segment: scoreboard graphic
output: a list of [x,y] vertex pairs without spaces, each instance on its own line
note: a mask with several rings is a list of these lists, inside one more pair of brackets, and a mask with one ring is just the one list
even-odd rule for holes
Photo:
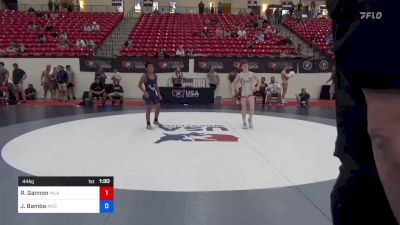
[[18,213],[114,213],[114,181],[113,177],[18,177]]

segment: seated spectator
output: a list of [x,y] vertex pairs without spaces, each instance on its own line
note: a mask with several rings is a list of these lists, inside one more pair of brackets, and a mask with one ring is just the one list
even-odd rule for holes
[[296,50],[300,55],[302,52],[302,45],[299,43],[297,46]]
[[211,23],[209,19],[207,18],[205,21],[205,25],[210,25]]
[[267,88],[267,103],[270,104],[273,97],[277,98],[278,102],[282,104],[282,86],[277,82],[276,81],[274,76],[272,76],[271,79],[271,81]]
[[27,10],[28,13],[35,13],[36,11],[32,6],[28,8],[30,9]]
[[187,56],[192,57],[194,56],[194,50],[192,46],[190,46],[187,51]]
[[246,46],[247,49],[254,49],[255,46],[255,42],[253,40],[249,40]]
[[44,34],[40,34],[38,39],[38,43],[46,43],[47,41],[46,36]]
[[132,49],[133,45],[133,41],[132,40],[128,40],[124,42],[126,43],[123,44],[123,48],[130,49]]
[[185,56],[185,52],[182,45],[180,45],[176,52],[176,56],[181,56],[181,57]]
[[7,49],[5,50],[8,52],[16,52],[17,50],[17,44],[14,42],[10,42],[8,45]]
[[52,11],[54,12],[50,12],[49,15],[52,20],[55,20],[58,16],[59,15],[57,11]]
[[90,39],[88,40],[87,41],[86,46],[90,49],[95,49],[96,47],[96,42],[95,44],[94,40]]
[[237,33],[239,38],[245,38],[247,35],[246,31],[242,28],[239,28],[238,32]]
[[260,32],[258,32],[258,34],[256,36],[256,40],[259,41],[264,41],[265,40],[265,36],[264,33]]
[[227,38],[231,37],[231,31],[228,29],[224,31],[224,38]]
[[85,23],[83,30],[85,32],[91,32],[92,30],[91,31],[91,26],[90,25],[86,25]]
[[36,98],[36,91],[33,86],[32,84],[29,84],[27,89],[25,89],[25,93],[27,101],[28,100],[35,100]]
[[89,99],[93,101],[94,98],[100,99],[100,97],[103,101],[103,105],[105,105],[105,101],[107,97],[105,90],[105,88],[103,84],[101,83],[99,78],[95,78],[95,82],[91,84],[89,94]]
[[77,39],[76,44],[77,47],[80,48],[86,48],[86,44],[84,40],[82,39]]
[[165,50],[163,46],[160,46],[157,52],[157,55],[159,59],[164,59],[165,55]]
[[114,79],[116,80],[113,80],[113,84],[111,90],[111,91],[108,95],[108,96],[112,101],[113,106],[115,104],[116,99],[120,100],[122,106],[123,102],[123,93],[124,91],[122,85],[121,87],[120,82],[118,79]]
[[302,88],[300,93],[297,95],[296,96],[297,101],[298,103],[298,107],[305,107],[309,106],[310,94],[307,93],[305,88]]
[[38,26],[33,22],[30,22],[28,25],[28,31],[33,32],[37,31],[38,30]]
[[182,87],[183,79],[183,74],[180,69],[179,67],[175,70],[175,74],[173,78],[172,77],[172,82],[174,87]]
[[51,23],[47,25],[46,24],[45,30],[48,32],[54,31],[55,27],[55,25]]
[[202,36],[204,37],[208,37],[209,35],[208,28],[205,26],[201,32]]
[[21,44],[17,45],[16,52],[19,53],[24,53],[27,49],[23,43],[19,43]]
[[217,39],[218,38],[223,38],[224,34],[222,29],[219,27],[217,27],[216,31],[215,31]]
[[92,31],[95,32],[100,32],[101,30],[99,25],[95,22],[93,22],[93,24],[91,28]]

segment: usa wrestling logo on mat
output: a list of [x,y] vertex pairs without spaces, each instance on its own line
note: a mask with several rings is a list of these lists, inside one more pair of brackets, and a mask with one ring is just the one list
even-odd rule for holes
[[[162,136],[154,143],[158,144],[160,143],[172,141],[189,142],[238,142],[239,138],[235,136],[230,133],[229,129],[222,125],[165,125],[160,128],[164,131]],[[223,132],[221,133],[214,133],[216,132]]]

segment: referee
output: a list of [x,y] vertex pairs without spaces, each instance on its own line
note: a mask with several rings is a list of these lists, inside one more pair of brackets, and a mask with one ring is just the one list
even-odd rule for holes
[[336,146],[335,155],[341,160],[340,173],[331,195],[333,221],[334,225],[357,225],[361,224],[382,225],[398,225],[400,221],[400,61],[397,54],[400,50],[399,40],[393,29],[398,26],[398,10],[400,6],[400,0],[326,0],[333,23],[334,45],[336,64],[336,92],[338,136]]

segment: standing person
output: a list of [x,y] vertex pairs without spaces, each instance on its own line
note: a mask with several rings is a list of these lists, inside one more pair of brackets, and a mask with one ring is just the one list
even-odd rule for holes
[[15,88],[15,94],[18,104],[19,102],[21,94],[23,99],[22,103],[26,102],[26,98],[24,90],[24,85],[23,83],[27,76],[24,70],[20,69],[17,63],[14,63],[13,65],[14,69],[12,77],[13,84]]
[[210,13],[213,14],[214,14],[215,10],[214,8],[214,4],[212,4],[210,9]]
[[59,93],[59,100],[62,101],[66,101],[67,97],[67,89],[68,77],[68,73],[65,71],[63,66],[59,65],[58,68],[57,79],[56,77]]
[[326,82],[327,85],[330,82],[332,82],[330,86],[330,90],[329,91],[330,95],[330,99],[328,100],[333,100],[335,92],[336,75],[336,69],[334,65],[333,70],[331,76]]
[[211,66],[209,73],[208,72],[207,76],[209,83],[209,87],[213,88],[214,90],[214,92],[217,87],[219,83],[219,78],[218,74],[215,70],[214,66]]
[[74,94],[75,80],[75,73],[72,69],[70,65],[67,65],[66,67],[66,71],[68,75],[67,93],[68,99],[72,99],[76,100],[75,93]]
[[[243,129],[252,128],[253,128],[253,124],[252,117],[254,113],[255,107],[255,98],[254,94],[258,87],[260,82],[253,72],[249,71],[249,66],[248,61],[244,60],[241,62],[241,66],[242,72],[237,75],[234,81],[235,84],[240,82],[241,86],[241,99],[242,111]],[[247,112],[249,112],[249,115],[248,120],[246,120]]]
[[236,92],[237,88],[235,83],[234,82],[239,72],[239,67],[238,69],[235,65],[235,68],[229,73],[228,78],[230,82],[231,90],[231,94],[233,99],[235,99],[236,98],[238,93]]
[[4,100],[8,102],[9,96],[8,79],[9,81],[9,72],[4,66],[4,62],[0,62],[0,92],[4,92],[2,93],[6,96],[2,96]]
[[180,69],[179,66],[175,71],[175,75],[172,79],[173,81],[173,86],[176,87],[182,87],[183,79],[183,74]]
[[262,104],[265,105],[266,96],[267,94],[267,89],[268,85],[265,81],[267,80],[265,79],[267,78],[263,77],[262,76],[260,85],[259,90],[259,92],[261,95],[263,99],[262,100]]
[[52,99],[55,99],[57,95],[58,88],[57,83],[57,75],[59,71],[59,68],[58,67],[54,67],[52,73],[51,71],[50,80],[50,90],[53,90],[52,95]]
[[153,124],[158,126],[162,126],[161,125],[158,120],[159,115],[161,108],[160,102],[162,99],[162,97],[159,90],[158,83],[158,78],[154,70],[154,65],[151,63],[146,63],[145,68],[146,68],[146,72],[142,76],[140,80],[138,85],[139,89],[143,92],[143,97],[145,101],[146,107],[146,115],[147,129],[151,130],[153,129],[150,122],[150,116],[152,107],[156,108],[155,109],[155,115]]
[[54,97],[54,87],[51,80],[50,81],[51,75],[51,65],[47,64],[45,69],[46,70],[42,71],[41,80],[41,86],[43,86],[44,92],[44,101],[48,100],[47,99],[47,94],[50,90],[51,96],[53,99]]
[[201,0],[198,6],[199,8],[199,14],[203,14],[204,12],[204,4]]
[[78,0],[76,0],[75,6],[75,10],[76,12],[80,12],[80,1]]
[[60,4],[59,0],[54,0],[54,11],[58,13],[60,10]]
[[294,71],[289,71],[291,70],[287,67],[285,67],[282,71],[281,73],[282,85],[283,90],[282,95],[282,103],[286,103],[285,100],[284,101],[287,92],[289,83],[289,79],[295,75]]
[[[336,143],[335,156],[341,160],[340,173],[331,194],[332,220],[334,225],[361,224],[375,224],[396,225],[400,224],[400,137],[400,70],[398,57],[386,53],[400,51],[397,38],[392,35],[392,27],[398,25],[398,13],[397,9],[400,5],[400,1],[356,1],[340,0],[326,2],[333,24],[336,66],[336,105],[338,134]],[[367,18],[359,19],[360,11],[380,12],[383,18],[377,19]],[[368,46],[368,52],[365,51],[368,42],[381,44]]]
[[51,0],[49,0],[48,5],[48,11],[51,12],[53,11],[53,1]]
[[218,3],[218,14],[222,14],[222,4],[220,0]]
[[97,78],[101,81],[99,82],[103,84],[101,85],[105,85],[105,80],[106,82],[107,77],[102,66],[99,66],[97,71],[95,73],[95,79]]

